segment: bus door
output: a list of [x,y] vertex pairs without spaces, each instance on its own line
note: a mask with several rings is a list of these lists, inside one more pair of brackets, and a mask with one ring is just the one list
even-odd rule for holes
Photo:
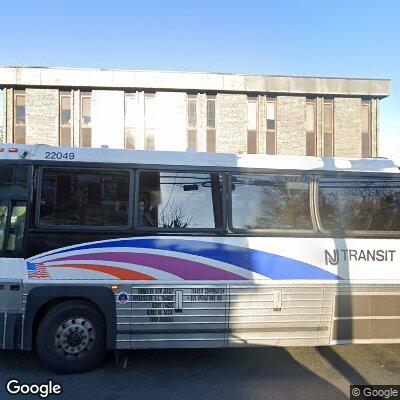
[[28,192],[28,176],[31,172],[31,167],[26,166],[6,165],[0,165],[0,253],[2,257],[23,257],[25,241],[26,224]]

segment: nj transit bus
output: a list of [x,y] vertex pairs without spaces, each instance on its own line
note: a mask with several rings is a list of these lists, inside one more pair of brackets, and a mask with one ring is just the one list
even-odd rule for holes
[[36,349],[45,366],[59,372],[77,372],[94,368],[110,349],[264,346],[314,346],[350,343],[400,343],[400,166],[388,159],[352,159],[137,151],[0,144],[0,349]]

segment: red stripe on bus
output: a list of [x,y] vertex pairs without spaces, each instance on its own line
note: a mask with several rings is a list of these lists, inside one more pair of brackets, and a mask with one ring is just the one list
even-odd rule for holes
[[92,264],[63,264],[61,265],[52,266],[51,268],[76,268],[100,272],[116,277],[123,280],[156,280],[154,277],[135,271],[123,268],[108,266]]

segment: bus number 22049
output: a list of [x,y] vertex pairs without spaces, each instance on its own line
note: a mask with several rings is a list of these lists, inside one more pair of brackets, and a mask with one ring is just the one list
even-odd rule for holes
[[45,152],[45,159],[57,160],[61,160],[63,159],[68,160],[72,160],[75,158],[75,154],[72,152]]

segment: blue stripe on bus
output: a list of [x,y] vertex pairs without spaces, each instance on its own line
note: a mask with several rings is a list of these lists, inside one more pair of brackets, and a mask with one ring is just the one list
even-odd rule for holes
[[122,240],[107,241],[82,245],[54,252],[51,255],[59,254],[70,251],[120,247],[144,248],[173,251],[207,258],[234,265],[252,272],[255,272],[274,280],[302,279],[323,280],[336,280],[341,279],[339,276],[307,263],[286,257],[262,251],[239,246],[218,243],[198,240],[158,239],[120,239]]

